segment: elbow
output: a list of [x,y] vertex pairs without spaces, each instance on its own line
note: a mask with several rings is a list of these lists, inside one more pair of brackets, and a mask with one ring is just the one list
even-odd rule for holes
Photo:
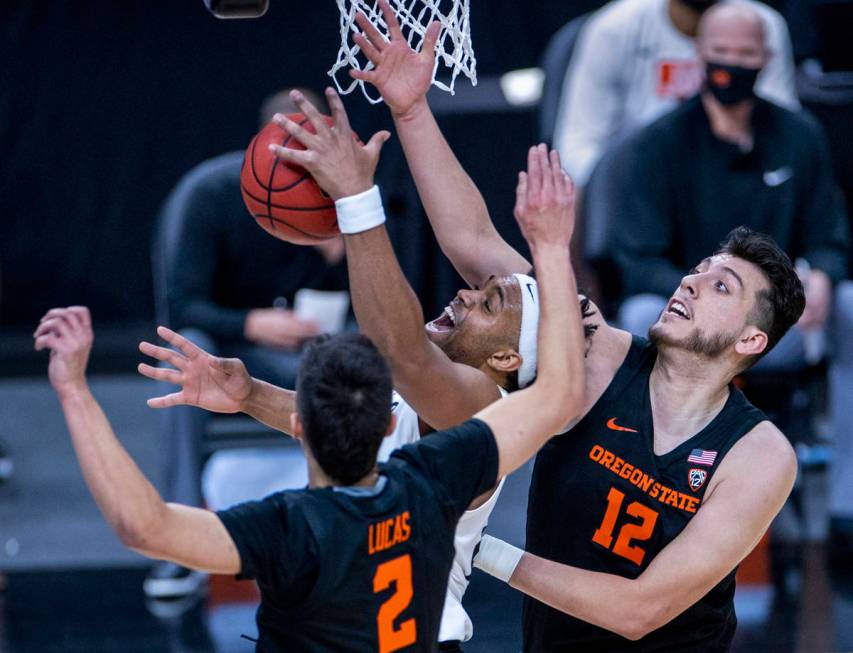
[[136,550],[141,550],[145,548],[145,543],[148,538],[144,530],[137,525],[130,523],[122,522],[115,525],[114,529],[122,544],[128,548]]
[[156,536],[161,530],[160,524],[154,519],[141,519],[138,517],[128,516],[119,518],[113,523],[113,527],[116,533],[123,545],[131,549],[142,552],[153,550]]
[[640,640],[663,625],[666,621],[661,610],[652,601],[643,605],[639,604],[628,607],[620,618],[618,625],[614,632],[627,639],[633,641]]
[[555,407],[554,426],[552,430],[555,433],[560,433],[566,430],[577,421],[581,414],[583,406],[584,396],[583,389],[576,383],[571,383],[564,387],[558,388],[549,404]]

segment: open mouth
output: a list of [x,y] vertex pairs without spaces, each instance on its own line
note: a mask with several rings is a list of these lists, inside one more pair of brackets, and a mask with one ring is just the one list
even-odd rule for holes
[[681,319],[690,320],[690,315],[686,306],[678,300],[673,299],[669,303],[666,310],[666,314],[671,314]]
[[457,325],[457,317],[453,307],[449,304],[444,310],[440,316],[432,321],[426,324],[426,329],[435,332],[449,332]]

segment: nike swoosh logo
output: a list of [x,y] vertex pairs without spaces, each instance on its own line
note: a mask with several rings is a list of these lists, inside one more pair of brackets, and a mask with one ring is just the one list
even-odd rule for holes
[[637,430],[621,426],[616,424],[616,417],[609,419],[606,424],[609,429],[617,431],[638,433]]
[[765,172],[763,176],[764,181],[767,186],[774,187],[781,185],[793,176],[793,171],[788,165],[775,170]]

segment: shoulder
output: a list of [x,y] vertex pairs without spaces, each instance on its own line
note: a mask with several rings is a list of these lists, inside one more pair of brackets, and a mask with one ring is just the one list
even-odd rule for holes
[[464,458],[473,454],[473,448],[486,453],[490,449],[496,449],[495,439],[491,429],[485,422],[477,418],[472,418],[457,426],[432,433],[429,436],[395,450],[391,455],[389,463],[394,462],[422,470],[433,476],[442,465],[456,458]]
[[663,151],[667,155],[663,157],[658,157],[657,161],[674,161],[672,154],[686,150],[685,139],[695,132],[695,124],[703,118],[702,114],[703,110],[698,95],[680,104],[672,110],[659,117],[647,125],[636,130],[624,139],[621,144],[616,146],[616,152],[621,151],[622,156],[634,156],[640,158],[645,165],[648,161],[648,151]]
[[243,155],[243,151],[234,151],[202,162],[191,169],[182,177],[171,193],[166,204],[166,209],[176,210],[187,205],[207,200],[214,202],[218,196],[228,193],[229,199],[234,195],[235,189],[239,187]]
[[825,140],[825,132],[819,121],[808,111],[803,109],[794,111],[769,100],[759,98],[758,101],[763,109],[764,113],[773,122],[774,130],[779,137],[794,142],[802,152],[823,150]]
[[741,476],[749,479],[756,485],[766,487],[770,490],[777,488],[787,494],[796,476],[797,470],[797,461],[795,452],[788,439],[779,429],[768,420],[764,420],[756,425],[736,443],[724,458],[720,466],[725,476]]
[[243,151],[233,151],[204,161],[198,164],[185,174],[180,183],[186,186],[199,187],[216,184],[224,181],[239,180],[244,155]]

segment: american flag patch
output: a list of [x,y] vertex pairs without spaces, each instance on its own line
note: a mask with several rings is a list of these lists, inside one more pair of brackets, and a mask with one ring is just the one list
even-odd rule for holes
[[717,455],[717,451],[713,451],[698,449],[693,449],[687,459],[690,462],[697,464],[710,466],[714,464]]

